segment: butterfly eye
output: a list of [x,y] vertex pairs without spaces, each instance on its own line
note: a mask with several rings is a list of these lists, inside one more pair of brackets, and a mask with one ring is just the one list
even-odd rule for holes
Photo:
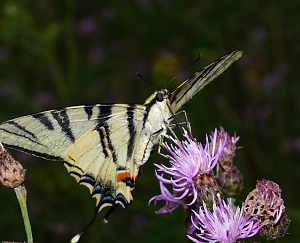
[[156,99],[158,102],[162,102],[164,100],[164,96],[163,93],[159,92],[156,94]]

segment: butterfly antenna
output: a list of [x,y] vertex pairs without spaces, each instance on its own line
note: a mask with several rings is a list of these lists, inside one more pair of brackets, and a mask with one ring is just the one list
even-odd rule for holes
[[[189,70],[189,72],[194,70],[194,69],[200,62],[202,57],[200,52],[197,52],[197,56],[188,64],[187,65],[187,70]],[[188,75],[190,76],[189,79],[193,76],[192,75]]]
[[82,235],[86,233],[86,232],[89,228],[95,221],[97,217],[98,214],[96,210],[95,212],[92,219],[90,221],[83,229],[80,233],[76,234],[71,240],[70,242],[73,243],[77,243],[80,239]]
[[136,75],[138,78],[146,83],[147,82],[143,75],[141,73],[137,72],[136,71]]
[[198,52],[196,58],[193,60],[192,65],[193,66],[199,63],[201,59],[201,55],[200,52]]

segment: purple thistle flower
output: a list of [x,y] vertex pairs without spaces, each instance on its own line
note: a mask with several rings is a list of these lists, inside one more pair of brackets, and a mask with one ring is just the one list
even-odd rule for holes
[[[218,137],[217,130],[215,130],[212,136],[206,136],[206,143],[204,146],[195,140],[191,135],[184,131],[185,140],[181,141],[171,138],[173,144],[163,144],[163,146],[169,154],[169,161],[170,167],[162,164],[154,164],[157,167],[156,176],[160,182],[161,194],[150,199],[150,202],[165,201],[166,205],[157,212],[160,213],[166,213],[174,210],[175,205],[183,205],[190,206],[196,202],[198,195],[195,179],[198,174],[209,174],[214,168],[218,162],[219,158],[222,153],[224,145],[223,141],[217,139]],[[169,186],[172,190],[172,192],[169,191],[166,186]],[[171,210],[170,209],[170,205],[172,205]]]
[[239,207],[234,207],[233,203],[227,203],[223,200],[219,199],[218,205],[214,202],[213,206],[212,211],[208,209],[205,203],[199,209],[198,213],[194,211],[192,217],[191,216],[192,223],[196,230],[193,235],[187,235],[189,239],[196,243],[205,242],[210,242],[231,243],[235,242],[239,239],[249,238],[255,235],[259,232],[261,226],[258,220],[244,215],[242,211]]
[[160,186],[161,194],[153,197],[149,200],[149,204],[151,204],[153,201],[156,205],[156,202],[160,201],[164,201],[165,203],[165,205],[161,208],[160,209],[155,211],[157,214],[161,214],[170,213],[174,211],[181,203],[181,201],[175,198],[174,197],[168,190],[164,185],[164,184],[160,182]]

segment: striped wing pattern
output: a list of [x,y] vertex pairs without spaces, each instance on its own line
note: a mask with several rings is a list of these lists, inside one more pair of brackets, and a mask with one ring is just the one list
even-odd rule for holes
[[47,159],[64,161],[68,171],[79,183],[88,187],[92,195],[97,201],[97,210],[101,211],[106,206],[111,206],[116,204],[120,204],[125,208],[132,200],[131,190],[134,188],[134,181],[138,171],[133,160],[133,153],[135,145],[134,141],[142,128],[142,124],[145,112],[145,107],[140,105],[131,105],[115,104],[113,105],[99,105],[71,107],[59,110],[54,110],[17,118],[0,124],[0,140],[5,146],[25,152]]
[[242,55],[242,51],[234,51],[229,54],[222,57],[201,70],[200,72],[196,72],[193,77],[185,81],[173,91],[170,98],[171,102],[171,106],[174,113],[177,111],[186,103],[196,94],[212,81],[225,71],[231,64],[240,59]]

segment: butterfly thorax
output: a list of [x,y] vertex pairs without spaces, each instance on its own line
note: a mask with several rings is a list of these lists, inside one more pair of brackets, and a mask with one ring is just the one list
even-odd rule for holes
[[169,102],[167,94],[167,90],[164,90],[156,92],[148,98],[145,104],[146,108],[146,112],[143,127],[141,134],[139,138],[138,148],[136,152],[135,160],[138,165],[144,164],[148,159],[154,145],[158,144],[162,136],[166,134],[168,125],[168,121],[171,116],[171,112],[169,108]]

